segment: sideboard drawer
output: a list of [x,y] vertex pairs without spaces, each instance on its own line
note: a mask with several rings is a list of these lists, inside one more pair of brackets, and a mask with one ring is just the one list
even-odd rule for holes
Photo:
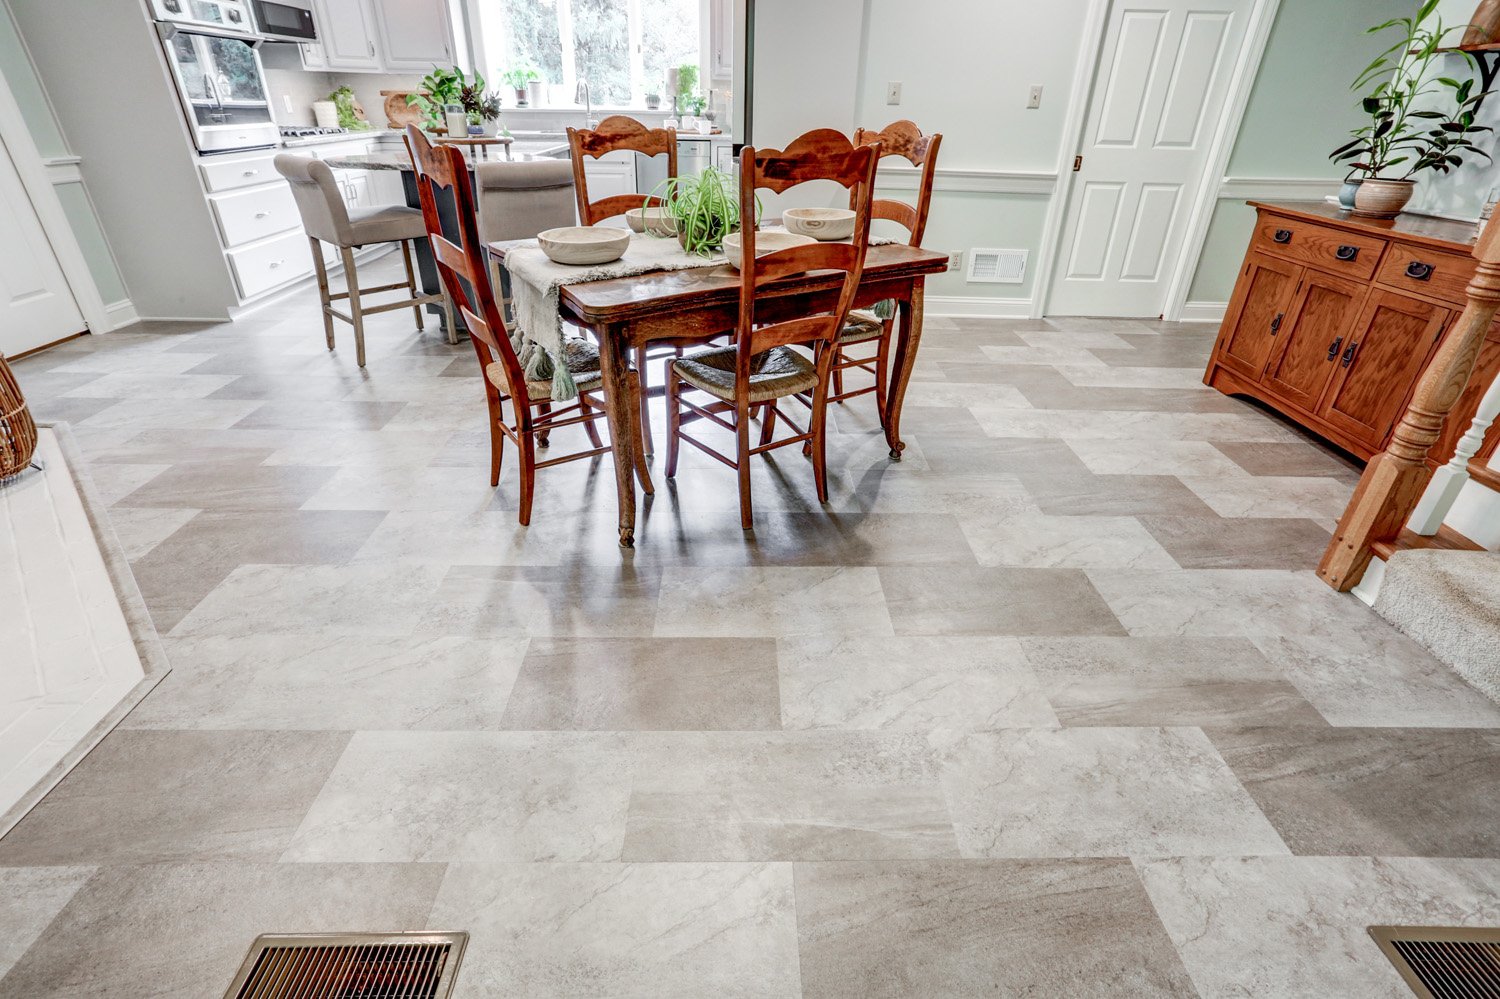
[[1461,304],[1466,301],[1466,287],[1475,275],[1477,261],[1471,256],[1456,254],[1398,242],[1393,243],[1377,278],[1380,283],[1404,292],[1437,298],[1444,301]]
[[1375,273],[1386,244],[1384,240],[1277,216],[1262,216],[1258,221],[1252,241],[1252,249],[1305,263],[1327,272],[1344,275],[1360,280],[1369,280]]

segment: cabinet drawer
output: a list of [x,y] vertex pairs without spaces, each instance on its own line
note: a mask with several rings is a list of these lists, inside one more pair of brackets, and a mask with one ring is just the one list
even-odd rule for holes
[[1462,304],[1466,299],[1465,291],[1475,272],[1477,263],[1472,256],[1455,254],[1397,242],[1392,245],[1376,279],[1381,283],[1404,292],[1437,298],[1447,302]]
[[1386,245],[1385,240],[1318,226],[1297,220],[1274,216],[1262,216],[1258,221],[1252,241],[1253,249],[1302,262],[1325,271],[1366,281],[1374,275]]
[[227,255],[242,297],[247,299],[312,273],[314,266],[309,242],[303,232],[299,230],[263,243],[228,251]]
[[300,218],[290,185],[283,183],[272,187],[213,197],[209,199],[214,208],[226,248],[243,244],[300,226]]
[[279,177],[274,168],[275,153],[251,158],[226,161],[207,162],[199,164],[209,193],[266,183]]

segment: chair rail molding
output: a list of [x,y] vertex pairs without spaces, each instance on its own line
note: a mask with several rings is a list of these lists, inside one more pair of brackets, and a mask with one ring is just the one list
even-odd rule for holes
[[[942,192],[1026,195],[1044,196],[1053,194],[1058,185],[1058,172],[958,169],[937,167],[934,178],[934,190]],[[915,168],[890,166],[881,168],[877,176],[876,189],[895,190],[918,190],[921,171]]]
[[1330,195],[1336,195],[1341,185],[1339,180],[1323,178],[1252,178],[1227,176],[1222,179],[1218,194],[1218,199],[1274,201],[1320,201]]

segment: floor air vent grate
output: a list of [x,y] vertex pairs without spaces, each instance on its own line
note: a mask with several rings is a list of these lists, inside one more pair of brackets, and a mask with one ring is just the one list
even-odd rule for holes
[[468,935],[463,932],[408,932],[381,934],[266,934],[256,939],[224,999],[445,999],[450,996]]
[[1368,930],[1419,999],[1500,999],[1500,928],[1465,928],[1375,926]]

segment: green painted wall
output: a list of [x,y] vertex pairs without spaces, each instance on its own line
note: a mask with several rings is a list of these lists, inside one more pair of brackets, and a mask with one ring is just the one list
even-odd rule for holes
[[[8,7],[0,0],[0,78],[10,89],[19,106],[33,141],[44,159],[67,157],[71,154],[60,128],[46,100],[42,86],[28,57]],[[104,303],[108,305],[128,298],[128,293],[111,253],[97,215],[81,183],[76,182],[55,186],[57,193]]]
[[[1359,124],[1360,114],[1350,84],[1388,43],[1365,35],[1366,28],[1414,10],[1413,0],[1282,0],[1227,171],[1228,177],[1264,179],[1326,179],[1333,186],[1343,175],[1327,158],[1328,152],[1345,141],[1347,131]],[[1193,302],[1225,302],[1230,297],[1255,215],[1243,202],[1221,201],[1216,209],[1188,298]]]

